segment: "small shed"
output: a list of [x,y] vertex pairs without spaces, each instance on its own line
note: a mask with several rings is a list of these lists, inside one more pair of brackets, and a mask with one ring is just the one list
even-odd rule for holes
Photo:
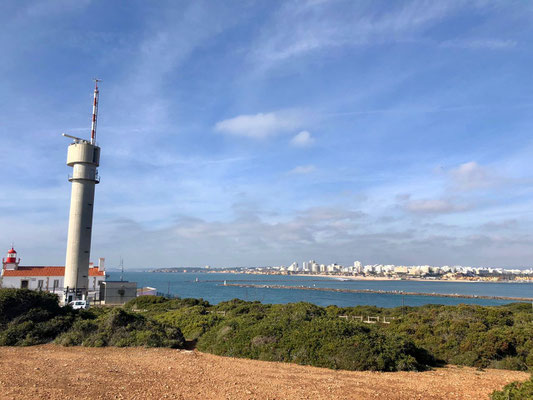
[[100,299],[102,302],[102,304],[109,305],[121,305],[137,297],[137,282],[121,281],[104,281],[100,283]]

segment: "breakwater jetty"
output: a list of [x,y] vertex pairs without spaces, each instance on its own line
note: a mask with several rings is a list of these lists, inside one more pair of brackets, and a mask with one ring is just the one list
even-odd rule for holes
[[268,289],[284,289],[301,290],[324,291],[344,293],[363,293],[382,294],[406,296],[419,296],[438,297],[455,298],[476,299],[505,300],[525,302],[533,302],[533,297],[517,297],[499,296],[473,295],[453,293],[443,293],[411,292],[392,290],[359,289],[326,288],[320,287],[297,286],[279,285],[252,284],[232,283],[226,283],[219,286],[225,286],[249,288]]

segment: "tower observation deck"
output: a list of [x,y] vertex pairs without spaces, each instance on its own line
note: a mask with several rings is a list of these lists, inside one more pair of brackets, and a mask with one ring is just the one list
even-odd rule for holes
[[91,132],[91,139],[87,140],[64,134],[62,135],[75,140],[68,146],[67,165],[73,168],[73,172],[69,179],[72,185],[67,244],[64,285],[65,289],[65,303],[86,296],[89,288],[89,269],[95,189],[95,185],[99,183],[98,167],[100,159],[100,148],[96,144],[96,125],[98,105],[98,79],[96,81],[94,96],[92,125]]

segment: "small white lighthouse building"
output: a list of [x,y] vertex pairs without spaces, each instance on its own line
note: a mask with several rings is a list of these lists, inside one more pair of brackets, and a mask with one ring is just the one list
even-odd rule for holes
[[[13,247],[8,252],[6,258],[2,259],[2,268],[0,271],[0,287],[7,288],[16,288],[54,292],[60,295],[64,292],[65,267],[61,266],[20,266],[20,258],[17,259],[17,253]],[[100,290],[101,282],[104,282],[106,277],[105,273],[104,258],[99,258],[98,266],[93,266],[91,262],[88,269],[88,289],[89,297],[97,298]]]

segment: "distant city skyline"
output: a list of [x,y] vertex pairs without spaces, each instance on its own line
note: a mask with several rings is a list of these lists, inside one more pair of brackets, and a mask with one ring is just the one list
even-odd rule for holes
[[128,267],[183,265],[237,266],[286,264],[288,260],[318,259],[348,265],[355,259],[386,265],[466,265],[496,267],[531,266],[533,258],[533,159],[531,78],[533,3],[508,1],[333,1],[279,1],[257,2],[161,1],[157,3],[53,0],[22,2],[7,0],[0,5],[0,26],[3,61],[0,65],[0,137],[2,142],[0,209],[0,247],[4,253],[13,242],[26,265],[64,265],[70,190],[65,155],[68,142],[60,133],[89,137],[93,78],[101,78],[98,143],[102,148],[99,185],[95,204],[91,258],[105,257],[111,267],[123,256]]

